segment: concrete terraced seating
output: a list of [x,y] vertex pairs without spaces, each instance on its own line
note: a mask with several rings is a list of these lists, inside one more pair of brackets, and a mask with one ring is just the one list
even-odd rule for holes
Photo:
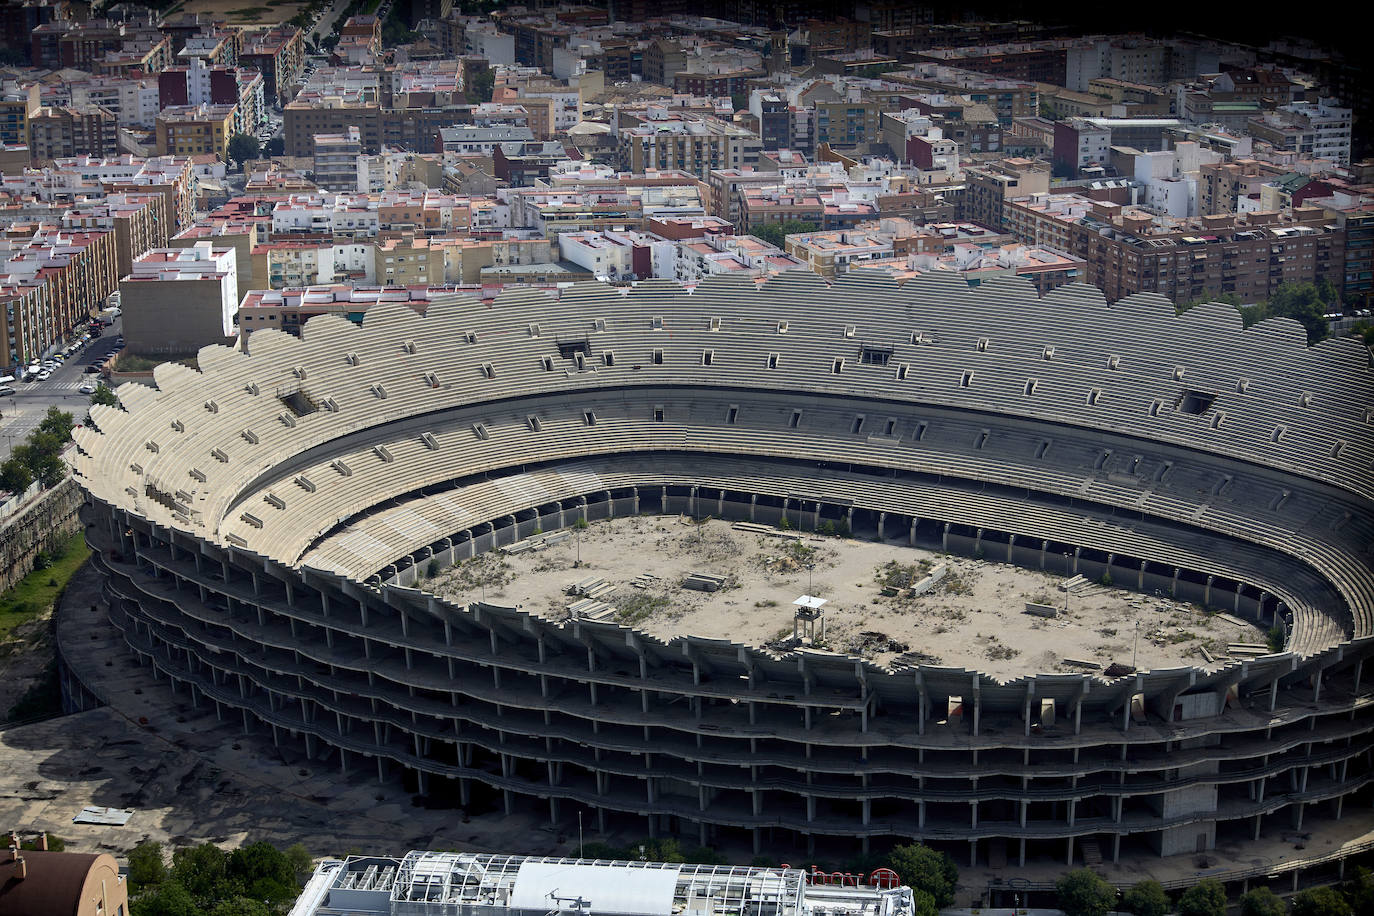
[[[1312,653],[1344,638],[1374,635],[1374,582],[1368,550],[1374,493],[1373,389],[1366,351],[1348,339],[1306,347],[1301,325],[1274,319],[1244,330],[1234,308],[1202,305],[1177,318],[1167,299],[1145,293],[1108,305],[1094,288],[1069,285],[1040,299],[1026,282],[1005,278],[970,290],[958,277],[928,275],[899,287],[884,276],[855,270],[831,286],[804,271],[781,275],[760,286],[737,278],[708,279],[689,292],[668,281],[643,282],[627,290],[586,282],[560,291],[507,291],[490,307],[458,295],[432,304],[426,317],[394,304],[370,309],[361,328],[333,316],[312,319],[298,339],[277,331],[255,331],[245,353],[213,346],[199,354],[200,371],[168,364],[155,371],[157,390],[121,385],[121,408],[93,408],[95,428],[78,430],[75,469],[94,496],[154,521],[294,564],[319,565],[361,580],[455,532],[537,504],[517,495],[469,504],[453,482],[476,474],[501,475],[529,462],[573,462],[590,455],[717,453],[760,461],[844,459],[915,474],[1045,494],[1045,506],[1021,525],[1064,540],[1063,522],[1051,523],[1054,500],[1079,499],[1109,515],[1113,507],[1139,513],[1152,525],[1178,524],[1176,558],[1162,536],[1136,543],[1123,531],[1101,547],[1233,576],[1283,595],[1293,617],[1293,646]],[[1186,546],[1207,530],[1256,547],[1244,563]],[[951,513],[974,524],[982,510],[1012,516],[953,487]],[[1302,560],[1285,582],[1266,574],[1266,550]],[[384,508],[389,499],[424,511],[405,525]]]

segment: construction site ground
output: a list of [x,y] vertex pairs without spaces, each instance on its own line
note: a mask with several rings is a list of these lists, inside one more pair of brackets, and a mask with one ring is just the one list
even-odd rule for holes
[[[552,619],[565,619],[578,596],[568,594],[569,585],[599,576],[615,590],[598,600],[611,606],[601,618],[629,624],[664,639],[679,635],[721,638],[783,651],[794,645],[794,601],[804,593],[824,598],[824,638],[816,631],[815,648],[861,656],[881,665],[898,661],[976,669],[1003,679],[1038,672],[1090,672],[1117,663],[1145,669],[1204,664],[1225,657],[1228,644],[1264,645],[1266,634],[1252,623],[1169,599],[1083,581],[1066,596],[1064,576],[894,544],[780,531],[744,530],[723,520],[696,521],[678,516],[637,516],[597,522],[539,550],[485,553],[422,581],[420,586],[459,601],[483,600],[514,605]],[[727,577],[727,586],[714,594],[682,587],[692,572]],[[945,564],[946,576],[925,595],[910,596],[910,587]],[[1054,606],[1054,619],[1027,613],[1027,603]]]

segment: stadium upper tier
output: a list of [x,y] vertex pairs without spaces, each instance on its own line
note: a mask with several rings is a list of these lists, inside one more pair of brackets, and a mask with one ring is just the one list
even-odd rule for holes
[[199,353],[199,372],[174,363],[157,367],[156,388],[121,386],[121,408],[93,407],[94,427],[77,430],[76,472],[100,500],[225,546],[366,581],[452,547],[455,535],[550,503],[633,487],[676,485],[771,495],[807,512],[807,499],[1085,547],[1233,580],[1275,597],[1293,620],[1292,648],[1308,652],[1373,631],[1374,389],[1365,348],[1346,338],[1308,347],[1300,324],[1274,319],[1244,330],[1233,307],[1204,304],[1177,318],[1169,300],[1145,293],[1109,305],[1092,287],[1063,287],[1040,299],[1025,281],[1005,278],[971,290],[959,277],[925,276],[899,287],[886,277],[855,271],[829,286],[809,273],[784,274],[761,285],[735,277],[709,280],[690,292],[670,282],[647,282],[628,289],[583,283],[560,292],[506,292],[490,307],[460,297],[434,303],[424,318],[402,305],[372,308],[361,329],[337,317],[314,318],[299,339],[273,330],[254,332],[245,353],[214,346]]

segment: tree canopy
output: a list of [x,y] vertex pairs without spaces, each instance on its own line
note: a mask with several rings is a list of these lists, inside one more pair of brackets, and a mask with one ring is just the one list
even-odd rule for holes
[[1352,916],[1355,912],[1351,905],[1338,890],[1328,887],[1321,887],[1303,891],[1292,898],[1292,916]]
[[1161,884],[1157,881],[1147,879],[1139,882],[1123,893],[1123,904],[1125,909],[1136,916],[1165,916],[1170,910],[1170,899]]
[[239,166],[248,160],[258,158],[260,151],[259,143],[256,137],[243,133],[236,133],[230,139],[228,145],[228,157],[231,162]]
[[1178,910],[1181,916],[1226,916],[1227,900],[1224,886],[1214,879],[1204,879],[1186,891],[1179,899]]
[[97,386],[95,390],[90,397],[92,405],[119,406],[119,401],[117,396],[113,390],[107,386],[102,384]]
[[785,237],[790,234],[814,232],[820,227],[814,222],[799,220],[787,220],[777,223],[757,224],[749,229],[751,234],[780,249],[785,248]]
[[1249,891],[1240,898],[1240,910],[1241,916],[1286,916],[1286,906],[1281,898],[1276,895],[1267,887],[1257,887]]
[[921,844],[895,846],[887,858],[887,866],[897,873],[903,883],[930,896],[937,908],[950,906],[953,902],[958,880],[958,870],[953,861],[948,855]]
[[1079,868],[1065,874],[1056,883],[1059,907],[1069,916],[1104,916],[1113,909],[1117,896],[1115,888],[1099,875],[1087,868]]
[[1204,302],[1217,302],[1234,305],[1241,311],[1244,326],[1249,327],[1263,319],[1278,317],[1289,318],[1302,324],[1307,333],[1309,345],[1317,343],[1329,336],[1329,322],[1324,316],[1339,307],[1339,297],[1332,283],[1324,279],[1316,283],[1285,283],[1280,285],[1268,300],[1246,307],[1236,293],[1207,294],[1194,299],[1180,301],[1175,304],[1176,313],[1181,314]]
[[209,843],[175,850],[170,868],[166,866],[163,848],[158,842],[144,841],[128,854],[132,916],[283,916],[293,903],[312,866],[310,854],[298,844],[283,851],[266,842],[258,842],[227,852]]
[[0,487],[11,492],[22,492],[36,479],[48,488],[61,481],[66,473],[66,467],[60,456],[70,438],[74,423],[72,415],[51,406],[34,431],[21,443],[12,448],[10,457],[0,464]]

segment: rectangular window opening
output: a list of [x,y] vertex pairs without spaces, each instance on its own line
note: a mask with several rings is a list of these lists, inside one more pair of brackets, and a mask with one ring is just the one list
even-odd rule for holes
[[887,366],[894,352],[892,347],[868,346],[861,347],[860,359],[861,365]]
[[652,363],[658,365],[662,365],[664,361],[664,351],[661,349],[655,349],[652,353]]
[[739,409],[737,405],[732,405],[728,408],[727,415],[727,424],[732,425],[736,424],[738,417]]
[[794,410],[791,415],[789,422],[789,428],[797,429],[802,415],[802,410]]
[[1212,406],[1218,396],[1214,393],[1185,389],[1181,394],[1175,404],[1175,408],[1183,413],[1197,416],[1205,414]]
[[852,434],[860,434],[863,428],[865,417],[862,415],[858,415],[853,419],[851,431]]

